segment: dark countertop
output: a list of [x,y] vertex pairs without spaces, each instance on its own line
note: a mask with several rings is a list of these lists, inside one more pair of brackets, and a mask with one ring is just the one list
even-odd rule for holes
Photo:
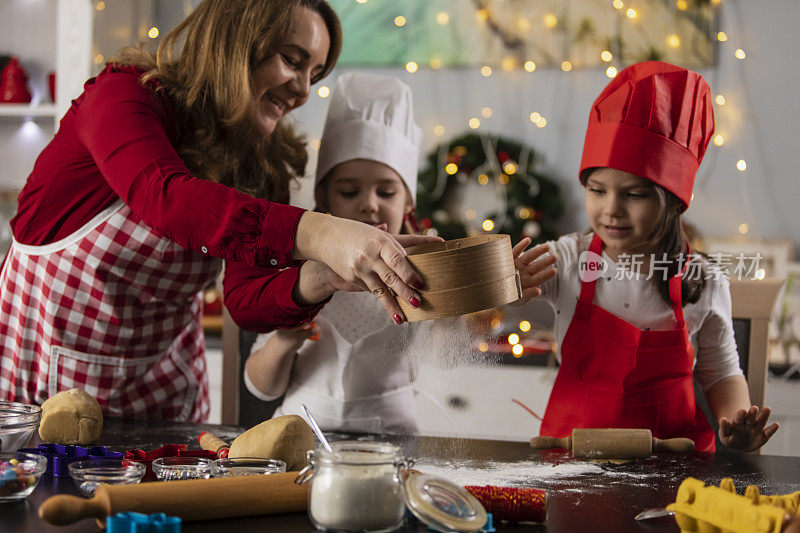
[[[723,477],[732,477],[741,493],[747,484],[757,484],[763,494],[783,494],[800,490],[800,458],[741,454],[680,454],[661,452],[646,460],[624,465],[602,466],[572,459],[568,453],[561,451],[538,452],[530,449],[527,443],[426,437],[354,436],[366,440],[388,440],[401,445],[406,454],[416,459],[418,469],[463,484],[533,487],[547,489],[550,501],[547,524],[518,526],[498,524],[498,531],[601,532],[655,531],[676,532],[678,528],[671,519],[638,524],[633,518],[640,510],[664,506],[673,501],[679,484],[688,476],[695,477],[707,483],[718,484]],[[168,443],[184,443],[196,448],[196,436],[205,429],[230,442],[242,429],[234,427],[184,423],[153,422],[107,419],[100,443],[119,451],[135,448],[149,450]],[[44,500],[57,493],[80,494],[70,478],[43,477],[35,492],[24,503],[0,504],[0,531],[9,533],[46,532],[72,533],[100,531],[92,519],[68,527],[52,527],[37,518],[37,509]],[[185,522],[183,529],[188,532],[205,532],[235,530],[242,533],[253,531],[309,532],[315,530],[304,513],[288,514],[202,522]],[[428,531],[423,525],[406,526],[405,531]],[[331,434],[332,439],[354,438],[350,435]],[[35,439],[29,446],[40,444]]]

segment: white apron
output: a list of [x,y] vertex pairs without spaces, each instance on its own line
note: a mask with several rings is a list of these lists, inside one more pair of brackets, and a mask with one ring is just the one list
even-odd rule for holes
[[289,414],[303,415],[300,404],[305,404],[323,429],[341,431],[417,434],[413,386],[398,327],[392,322],[376,298],[370,293],[337,292],[316,317],[315,321],[319,330],[319,341],[306,341],[298,352],[282,406],[277,409],[274,416]]
[[203,288],[216,278],[221,269],[222,261],[184,249],[153,231],[119,200],[70,236],[45,246],[27,246],[14,241],[5,259],[0,277],[0,395],[1,399],[38,404],[58,392],[78,387],[97,399],[106,416],[191,421],[205,421],[209,410],[204,338],[200,323]]

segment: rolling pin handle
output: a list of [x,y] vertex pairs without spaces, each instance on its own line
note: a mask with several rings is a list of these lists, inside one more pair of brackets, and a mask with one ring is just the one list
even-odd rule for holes
[[104,502],[96,498],[92,499],[87,499],[69,495],[61,495],[51,496],[39,507],[38,514],[41,519],[53,525],[60,526],[64,526],[72,524],[86,518],[92,518],[103,519],[110,514],[110,510]]
[[691,452],[695,449],[695,443],[691,439],[685,438],[658,439],[654,437],[653,440],[653,450],[656,451]]
[[229,452],[229,445],[211,433],[203,431],[198,437],[198,443],[203,450],[211,451],[217,453],[218,457],[219,458],[223,459],[227,457]]
[[570,436],[560,438],[545,436],[539,436],[531,439],[530,444],[531,447],[538,450],[543,450],[557,448],[564,448],[571,451],[572,439]]

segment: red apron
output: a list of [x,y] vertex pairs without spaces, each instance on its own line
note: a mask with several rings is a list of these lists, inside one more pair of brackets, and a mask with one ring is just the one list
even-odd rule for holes
[[[694,353],[684,320],[681,302],[681,272],[669,280],[670,294],[677,325],[673,330],[643,331],[593,303],[596,281],[583,282],[574,315],[561,346],[561,364],[541,426],[541,435],[561,437],[570,435],[573,428],[649,428],[657,438],[687,437],[694,440],[696,450],[715,451],[714,434],[702,410],[696,405],[692,377]],[[595,234],[589,250],[599,255],[602,250],[602,240]]]

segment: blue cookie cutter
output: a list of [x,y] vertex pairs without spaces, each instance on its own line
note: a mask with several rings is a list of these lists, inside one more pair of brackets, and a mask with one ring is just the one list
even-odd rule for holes
[[53,444],[42,444],[35,448],[24,448],[17,451],[22,452],[36,454],[46,457],[48,461],[48,465],[45,474],[55,477],[69,477],[68,467],[70,463],[81,460],[89,459],[110,458],[122,458],[123,454],[120,452],[110,451],[106,446],[93,446],[88,448],[80,446]]
[[133,512],[122,512],[106,518],[106,529],[107,533],[180,533],[181,529],[181,520],[179,517],[167,516],[163,513],[149,515]]

